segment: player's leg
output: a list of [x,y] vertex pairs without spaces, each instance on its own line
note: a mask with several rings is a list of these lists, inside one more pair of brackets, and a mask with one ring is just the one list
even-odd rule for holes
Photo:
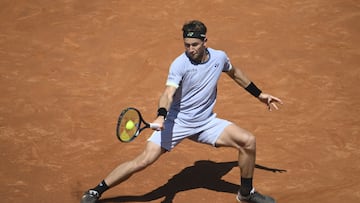
[[146,145],[145,150],[140,154],[132,160],[123,163],[117,166],[100,184],[93,188],[87,191],[82,198],[81,203],[95,203],[99,199],[103,192],[104,192],[110,188],[115,186],[119,184],[127,179],[132,175],[137,172],[142,170],[156,161],[166,150],[157,144],[150,141]]
[[144,169],[148,166],[155,162],[165,151],[165,150],[158,145],[152,142],[148,142],[144,151],[134,159],[130,161],[121,164],[112,171],[105,179],[105,181],[108,185],[108,186],[112,187],[124,181],[136,172],[140,171]]
[[253,178],[255,165],[256,155],[256,140],[254,135],[247,131],[241,128],[234,124],[231,124],[224,128],[224,129],[214,144],[219,147],[232,147],[238,149],[238,161],[240,169],[241,175],[241,185],[238,194],[237,199],[240,203],[242,200],[255,203],[275,203],[274,199],[268,196],[256,192],[253,186]]
[[220,147],[223,146],[228,147],[232,147],[237,149],[239,153],[238,157],[238,161],[241,172],[242,184],[241,189],[244,194],[248,194],[252,189],[252,181],[246,179],[250,179],[253,177],[255,165],[256,153],[256,142],[255,137],[249,132],[233,124],[226,127],[223,131],[219,137],[216,142],[216,146]]

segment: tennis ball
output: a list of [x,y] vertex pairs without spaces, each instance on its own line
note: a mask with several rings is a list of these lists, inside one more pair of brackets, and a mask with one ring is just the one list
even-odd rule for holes
[[125,130],[121,133],[120,137],[122,141],[126,141],[130,140],[130,137],[126,131]]
[[133,121],[132,120],[128,120],[130,121],[127,121],[126,126],[125,126],[127,130],[129,130],[133,129],[135,125]]

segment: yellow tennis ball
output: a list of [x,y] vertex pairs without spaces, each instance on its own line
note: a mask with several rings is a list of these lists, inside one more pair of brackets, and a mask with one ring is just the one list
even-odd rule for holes
[[128,120],[130,121],[127,121],[126,126],[125,126],[127,130],[130,130],[134,128],[135,126],[134,122],[132,120]]
[[123,140],[121,141],[126,141],[130,140],[130,137],[126,131],[125,130],[121,133],[120,138]]

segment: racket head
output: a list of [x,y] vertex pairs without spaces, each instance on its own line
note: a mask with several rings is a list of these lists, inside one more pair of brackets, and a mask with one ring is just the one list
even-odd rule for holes
[[[118,139],[122,142],[130,142],[135,139],[140,132],[140,127],[142,120],[140,112],[135,108],[131,107],[124,109],[121,113],[118,119],[116,134]],[[132,124],[128,124],[128,122],[132,122]],[[132,128],[128,128],[131,127],[132,125]]]

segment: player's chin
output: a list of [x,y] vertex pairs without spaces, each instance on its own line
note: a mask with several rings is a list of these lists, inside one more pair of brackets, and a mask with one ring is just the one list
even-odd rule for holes
[[192,54],[194,55],[190,55],[191,60],[196,61],[198,61],[200,57],[199,56],[198,54]]

